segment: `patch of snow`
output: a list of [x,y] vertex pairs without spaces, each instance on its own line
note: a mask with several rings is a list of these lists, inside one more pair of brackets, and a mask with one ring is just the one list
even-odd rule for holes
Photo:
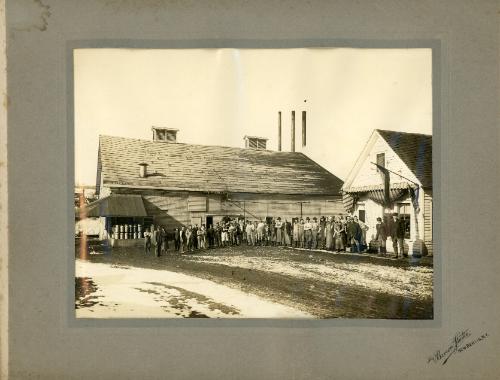
[[98,289],[92,295],[98,301],[95,305],[76,309],[76,318],[177,318],[181,317],[238,318],[315,318],[312,315],[290,307],[266,300],[257,296],[203,279],[183,274],[168,271],[138,268],[132,268],[93,263],[76,259],[75,276],[91,278]]

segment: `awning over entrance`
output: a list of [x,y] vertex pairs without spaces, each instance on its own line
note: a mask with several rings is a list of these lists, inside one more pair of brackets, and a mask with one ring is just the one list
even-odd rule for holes
[[88,217],[142,217],[147,216],[142,197],[141,195],[125,194],[112,194],[79,208],[77,211],[81,218]]
[[362,196],[366,196],[373,201],[382,205],[387,206],[395,202],[403,197],[408,195],[410,189],[413,185],[406,182],[402,182],[398,183],[391,183],[389,189],[388,197],[386,198],[384,191],[384,184],[348,188],[343,190],[343,202],[345,210],[350,213],[354,210],[354,206],[359,198]]

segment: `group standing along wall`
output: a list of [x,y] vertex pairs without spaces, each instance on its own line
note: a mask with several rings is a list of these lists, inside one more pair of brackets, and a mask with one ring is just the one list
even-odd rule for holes
[[218,221],[224,216],[243,216],[250,221],[271,217],[291,220],[294,217],[315,217],[335,215],[344,213],[342,202],[340,196],[277,195],[270,194],[234,193],[228,195],[222,194],[210,194],[195,192],[182,192],[155,190],[120,189],[120,193],[139,194],[143,196],[144,204],[147,214],[153,217],[155,224],[163,225],[169,230],[182,225],[206,223],[207,216],[212,217],[214,223]]

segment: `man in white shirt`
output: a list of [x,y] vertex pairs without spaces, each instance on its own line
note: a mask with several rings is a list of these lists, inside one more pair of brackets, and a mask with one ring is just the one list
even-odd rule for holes
[[311,223],[312,239],[312,249],[316,249],[318,248],[317,241],[318,243],[319,225],[316,217],[313,217],[313,222]]
[[223,223],[222,226],[222,235],[221,233],[222,246],[227,246],[229,243],[228,228],[229,230],[229,223]]
[[235,245],[235,234],[236,228],[234,222],[232,222],[229,224],[228,231],[228,238],[230,245]]
[[262,220],[258,222],[257,229],[257,242],[261,244],[262,244],[264,231],[265,225],[262,221]]
[[254,227],[253,223],[249,221],[247,221],[245,232],[246,232],[247,244],[248,245],[255,245],[253,239]]
[[311,249],[312,241],[312,224],[309,217],[306,217],[306,221],[304,225],[304,234],[305,244],[305,248],[310,249]]

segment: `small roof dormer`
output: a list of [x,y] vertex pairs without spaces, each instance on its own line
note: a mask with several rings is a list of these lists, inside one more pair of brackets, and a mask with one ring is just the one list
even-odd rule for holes
[[152,128],[153,134],[153,141],[157,141],[175,143],[177,142],[177,135],[178,129],[161,127],[157,127],[153,126]]
[[245,148],[258,149],[262,150],[266,150],[266,147],[268,138],[253,136],[244,136],[245,144]]

